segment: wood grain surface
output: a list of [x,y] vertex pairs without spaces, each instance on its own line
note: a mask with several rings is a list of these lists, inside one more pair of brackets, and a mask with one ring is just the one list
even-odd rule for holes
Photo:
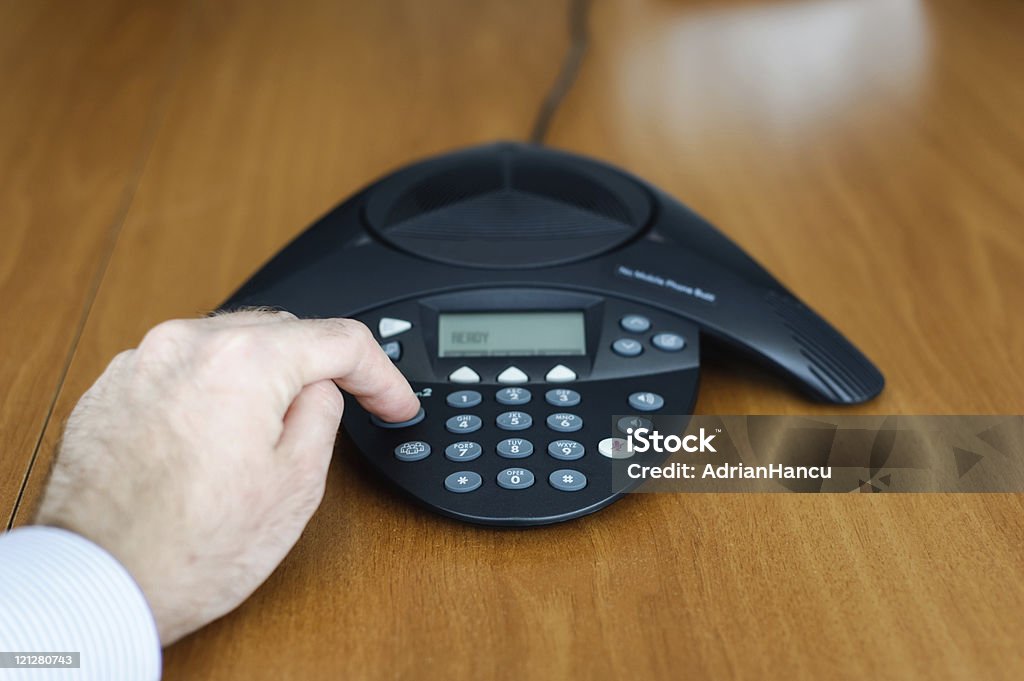
[[[563,1],[198,2],[128,3],[111,0],[90,5],[18,3],[0,4],[0,83],[9,83],[0,112],[0,282],[9,306],[1,335],[0,501],[10,511],[29,468],[15,522],[29,522],[67,414],[112,356],[162,319],[199,314],[219,303],[260,264],[332,205],[378,175],[424,155],[498,138],[522,139],[567,47]],[[523,531],[485,529],[449,522],[409,505],[368,473],[342,437],[323,504],[293,553],[255,595],[235,612],[165,651],[165,679],[588,678],[896,678],[1020,679],[1024,674],[1024,501],[1020,495],[640,495],[567,525]],[[715,222],[860,346],[887,374],[887,390],[860,413],[1024,413],[1024,31],[1024,5],[1018,2],[711,2],[596,0],[591,19],[593,41],[578,82],[554,121],[549,143],[622,165],[669,191]],[[833,413],[838,409],[807,403],[777,378],[744,363],[716,359],[704,371],[699,413]]]

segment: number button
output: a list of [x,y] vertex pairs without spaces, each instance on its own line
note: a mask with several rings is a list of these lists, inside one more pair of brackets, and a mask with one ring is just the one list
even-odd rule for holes
[[448,431],[454,433],[469,433],[474,432],[480,429],[482,425],[481,418],[475,415],[464,414],[451,417],[446,421],[445,426]]
[[532,418],[529,414],[519,411],[510,411],[498,415],[496,422],[497,426],[503,430],[516,431],[528,429],[532,426]]
[[445,450],[445,455],[447,459],[454,461],[469,461],[478,458],[482,453],[482,448],[480,444],[470,441],[460,441],[447,446]]
[[532,395],[530,391],[524,388],[512,387],[514,388],[505,388],[498,391],[495,396],[496,401],[503,405],[512,405],[514,406],[526,404],[532,399]]
[[498,454],[504,458],[516,459],[528,457],[533,454],[534,448],[533,444],[527,440],[514,438],[510,438],[499,442],[496,448]]
[[548,416],[546,422],[548,427],[552,430],[559,432],[574,432],[580,430],[583,426],[583,421],[581,417],[575,414],[563,413],[558,413]]
[[629,395],[628,399],[628,403],[630,407],[638,411],[644,411],[646,412],[660,410],[664,405],[664,399],[661,395],[651,392],[636,392]]
[[570,440],[557,440],[549,443],[547,451],[549,455],[556,459],[563,460],[575,460],[581,458],[585,452],[585,448],[581,443]]
[[448,491],[456,493],[465,493],[473,491],[479,488],[482,483],[482,478],[478,473],[471,471],[460,471],[451,474],[444,479],[444,486]]
[[566,389],[553,389],[545,392],[545,399],[547,403],[554,406],[571,407],[579,405],[581,401],[581,396],[577,391]]
[[505,489],[516,490],[525,489],[533,485],[535,480],[534,474],[530,471],[526,469],[509,468],[500,472],[497,477],[497,484]]
[[549,482],[553,488],[563,491],[570,492],[580,491],[587,486],[587,477],[582,473],[572,469],[560,469],[552,472],[549,476]]
[[613,352],[621,356],[628,357],[634,357],[640,355],[643,351],[643,347],[639,340],[628,338],[620,338],[613,342],[612,347]]
[[446,398],[446,403],[450,406],[456,408],[470,408],[479,405],[483,399],[479,392],[471,390],[461,390],[450,393]]
[[421,441],[410,441],[402,444],[395,448],[394,453],[396,458],[401,461],[408,462],[417,461],[425,458],[431,454],[431,448],[428,443]]

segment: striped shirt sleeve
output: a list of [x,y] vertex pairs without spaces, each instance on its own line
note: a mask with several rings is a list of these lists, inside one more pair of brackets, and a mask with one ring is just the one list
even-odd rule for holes
[[26,669],[0,668],[0,679],[43,681],[71,679],[78,681],[157,681],[161,674],[161,653],[158,632],[144,595],[125,568],[107,552],[77,534],[53,527],[31,526],[0,534],[0,652],[39,653],[80,652],[80,669]]

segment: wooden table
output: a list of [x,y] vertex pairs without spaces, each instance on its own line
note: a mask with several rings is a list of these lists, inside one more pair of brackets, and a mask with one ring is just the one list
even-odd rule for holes
[[[522,139],[566,49],[565,3],[540,0],[226,2],[97,0],[84,4],[41,0],[0,3],[0,284],[6,309],[0,329],[0,502],[14,524],[29,521],[69,409],[111,358],[160,320],[208,310],[317,216],[372,178],[421,156],[497,138]],[[342,445],[330,476],[326,499],[293,554],[246,605],[165,652],[166,679],[555,678],[1023,678],[1024,671],[1024,502],[1014,495],[642,495],[569,525],[526,531],[502,531],[455,524],[415,509],[370,477]],[[721,227],[863,348],[887,374],[887,392],[858,413],[1024,413],[1024,5],[1018,2],[795,2],[598,0],[592,15],[593,42],[578,83],[555,118],[549,143],[621,164],[681,198]],[[807,403],[776,378],[744,364],[716,361],[705,369],[699,413],[830,413],[836,409]]]

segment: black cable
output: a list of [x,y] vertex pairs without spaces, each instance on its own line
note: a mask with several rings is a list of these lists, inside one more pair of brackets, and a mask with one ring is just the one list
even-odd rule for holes
[[570,0],[569,12],[570,45],[563,62],[559,75],[543,101],[535,119],[529,141],[536,144],[543,144],[555,113],[576,79],[589,41],[588,26],[588,17],[591,0]]

